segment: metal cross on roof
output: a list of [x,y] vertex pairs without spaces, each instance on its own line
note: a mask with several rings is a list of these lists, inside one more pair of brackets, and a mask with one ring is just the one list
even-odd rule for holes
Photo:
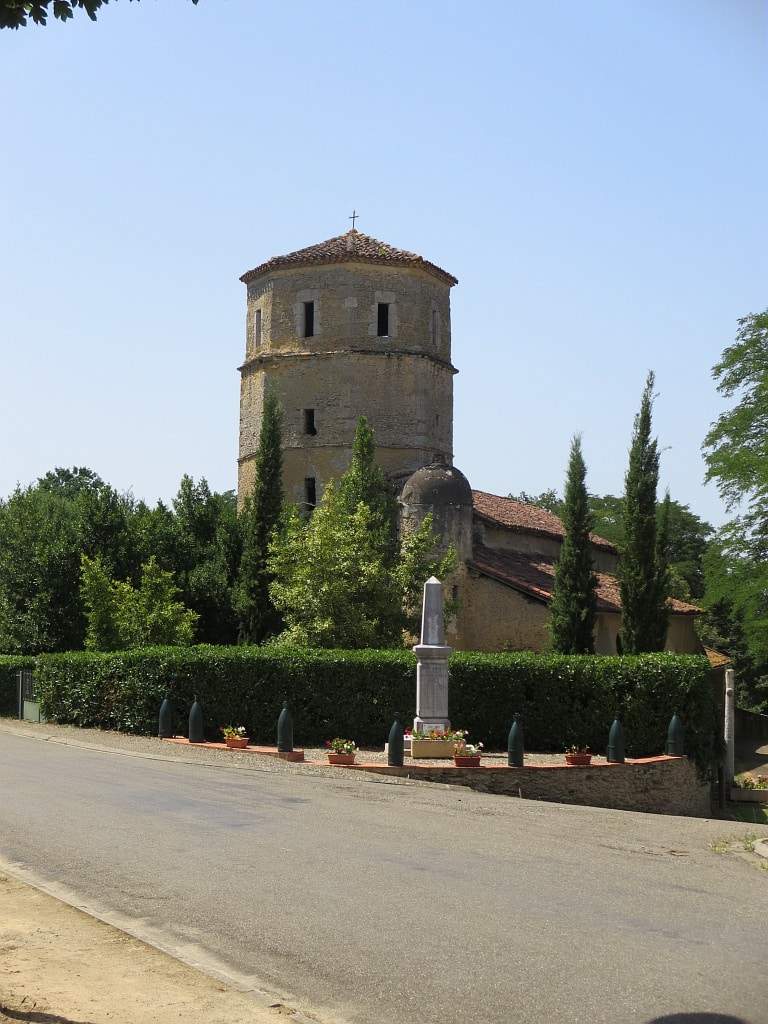
[[356,219],[360,216],[355,212],[357,211],[353,209],[353,213],[348,219],[352,220],[352,230],[355,230],[355,223]]

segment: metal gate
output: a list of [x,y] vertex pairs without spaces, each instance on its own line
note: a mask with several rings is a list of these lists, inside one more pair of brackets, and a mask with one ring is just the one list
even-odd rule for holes
[[19,670],[17,674],[18,692],[18,719],[34,722],[42,722],[46,720],[41,716],[35,688],[34,674],[32,668],[24,668]]

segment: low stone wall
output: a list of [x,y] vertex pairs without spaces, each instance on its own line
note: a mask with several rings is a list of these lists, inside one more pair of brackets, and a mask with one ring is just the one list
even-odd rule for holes
[[514,768],[506,766],[485,766],[478,768],[460,768],[450,765],[407,765],[401,768],[377,764],[356,764],[354,768],[379,774],[391,775],[438,783],[463,785],[482,792],[541,800],[665,814],[707,817],[711,814],[710,786],[698,777],[695,765],[684,757],[658,757],[630,760],[622,764],[600,763],[588,766],[543,765]]

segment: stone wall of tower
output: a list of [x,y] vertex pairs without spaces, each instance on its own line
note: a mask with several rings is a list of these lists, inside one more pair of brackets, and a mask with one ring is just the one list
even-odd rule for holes
[[[435,460],[452,462],[453,370],[451,363],[449,284],[420,269],[349,263],[282,269],[264,275],[248,285],[246,359],[241,369],[240,443],[238,492],[241,500],[253,485],[253,462],[258,443],[265,388],[274,389],[283,407],[284,480],[287,499],[302,503],[306,478],[315,478],[318,499],[328,479],[341,474],[348,466],[357,418],[366,415],[375,432],[379,460],[387,473],[398,479]],[[384,338],[377,336],[378,303],[389,303],[389,335]],[[314,302],[314,337],[303,338],[304,302]],[[306,409],[314,410],[316,435],[305,433]]]

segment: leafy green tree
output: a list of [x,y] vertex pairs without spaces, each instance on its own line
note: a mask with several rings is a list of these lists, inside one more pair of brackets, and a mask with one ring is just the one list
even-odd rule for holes
[[[400,633],[418,638],[420,634],[424,583],[433,575],[444,582],[455,571],[457,563],[455,548],[450,547],[440,552],[438,539],[433,530],[433,517],[429,512],[416,529],[406,533],[401,537],[399,553],[391,570],[397,586],[397,598],[399,611],[401,615]],[[446,620],[456,613],[459,602],[447,596],[444,600],[444,613]]]
[[671,503],[668,491],[657,511],[655,555],[654,560],[656,605],[661,610],[654,620],[654,631],[651,635],[650,646],[652,650],[663,650],[666,642],[669,612],[668,599],[672,591],[672,579],[669,559],[670,537],[670,511]]
[[237,634],[237,618],[234,607],[234,592],[241,547],[234,492],[214,493],[204,478],[197,483],[185,474],[173,503],[173,541],[171,547],[173,561],[163,567],[172,572],[179,582],[183,603],[198,613],[200,640],[209,643],[233,643]]
[[242,536],[242,551],[234,595],[234,606],[238,619],[238,636],[241,643],[259,643],[279,633],[282,627],[282,619],[270,594],[272,575],[268,565],[270,542],[280,522],[283,506],[282,465],[282,412],[276,396],[267,392],[264,404],[258,451],[256,456],[254,490],[246,499],[240,517]]
[[556,489],[552,488],[544,491],[539,494],[530,494],[524,491],[517,494],[510,493],[506,496],[509,498],[527,504],[534,505],[545,509],[559,516],[562,514],[562,507],[563,503]]
[[594,654],[594,633],[597,603],[596,590],[597,580],[593,570],[592,546],[590,538],[592,520],[586,486],[586,468],[583,456],[580,436],[575,436],[572,440],[565,490],[565,499],[562,515],[565,533],[555,571],[555,582],[551,608],[551,633],[553,650],[565,654]]
[[296,510],[291,510],[283,531],[274,542],[269,566],[273,576],[271,595],[287,625],[280,641],[298,646],[356,648],[396,646],[398,638],[397,594],[394,580],[386,564],[380,536],[373,513],[362,501],[350,516],[335,481],[329,481],[319,504],[308,521],[303,521]]
[[140,587],[134,588],[128,581],[114,581],[109,576],[100,560],[83,556],[81,571],[81,590],[87,618],[86,648],[94,650],[119,650],[158,645],[189,646],[194,640],[198,615],[178,601],[179,591],[173,580],[172,574],[160,568],[153,556],[142,568]]
[[391,536],[395,536],[397,508],[395,496],[375,458],[375,444],[374,433],[365,417],[360,417],[357,422],[350,465],[341,478],[339,484],[339,494],[349,514],[352,514],[361,502],[370,509],[374,521]]
[[659,573],[657,565],[657,513],[656,502],[659,468],[658,441],[651,436],[654,374],[649,372],[643,393],[640,410],[635,419],[624,492],[624,536],[619,565],[619,577],[622,606],[621,642],[624,653],[631,654],[663,649],[658,639],[666,634],[668,611],[665,596],[659,595]]
[[86,618],[85,649],[107,651],[120,649],[122,645],[118,621],[118,592],[99,555],[92,559],[85,555],[81,556],[81,573],[80,592]]
[[81,554],[99,555],[111,573],[129,575],[135,563],[135,552],[128,527],[133,508],[131,497],[120,495],[89,470],[78,468],[71,470],[55,470],[27,488],[19,488],[5,501],[0,502],[0,652],[29,654],[82,648],[85,630],[85,620],[79,592]]
[[[725,603],[740,624],[753,662],[753,676],[768,659],[768,310],[739,319],[735,343],[727,347],[713,370],[718,392],[734,403],[712,425],[704,441],[704,454],[707,465],[707,480],[713,480],[733,517],[718,532],[708,553],[706,603],[710,609]],[[742,672],[742,678],[746,684],[747,673]]]
[[[101,7],[109,3],[109,0],[0,0],[0,29],[5,28],[17,29],[26,26],[30,20],[39,25],[45,25],[50,12],[57,20],[65,21],[72,18],[76,10],[83,10],[92,21],[96,21],[96,17]],[[197,4],[199,0],[192,0],[192,4]]]
[[725,349],[721,359],[712,370],[720,394],[727,399],[736,400],[734,406],[722,414],[712,425],[704,441],[704,452],[707,465],[707,480],[714,480],[730,511],[746,504],[755,526],[768,522],[768,310],[739,319],[736,342]]
[[418,619],[422,585],[431,574],[443,577],[455,567],[455,553],[451,550],[441,555],[428,516],[418,529],[397,540],[388,484],[376,464],[372,432],[363,418],[356,432],[355,450],[350,468],[338,481],[329,481],[321,500],[309,519],[302,519],[296,509],[290,510],[282,529],[272,540],[268,568],[273,577],[269,592],[287,627],[278,641],[305,646],[337,647],[402,646],[404,631],[413,630]]

